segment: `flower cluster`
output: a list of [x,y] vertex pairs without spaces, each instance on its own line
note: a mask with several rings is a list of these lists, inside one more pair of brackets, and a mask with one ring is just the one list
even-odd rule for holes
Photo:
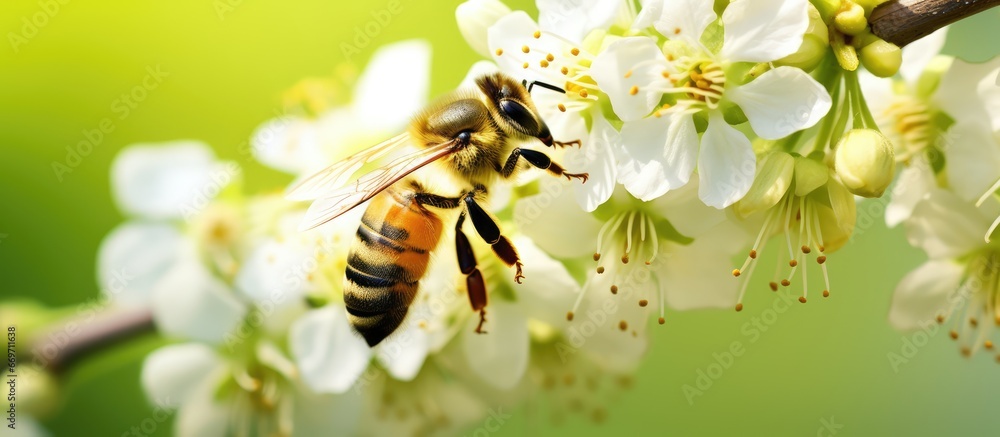
[[[569,9],[558,0],[539,0],[537,20],[496,0],[468,0],[455,10],[459,28],[471,47],[488,59],[473,65],[462,88],[483,72],[498,71],[538,84],[531,97],[556,140],[581,144],[553,151],[553,158],[591,176],[585,185],[531,174],[493,192],[490,207],[524,262],[524,284],[515,283],[503,262],[484,255],[478,261],[490,295],[487,335],[475,335],[479,317],[469,310],[464,281],[451,244],[441,244],[401,327],[373,349],[351,329],[344,303],[344,273],[363,207],[309,232],[296,230],[307,206],[286,200],[278,193],[244,194],[238,165],[217,160],[208,146],[192,141],[129,147],[117,158],[112,171],[114,198],[131,219],[110,234],[101,246],[99,274],[104,279],[124,268],[136,273],[118,302],[151,308],[160,333],[184,342],[163,347],[147,357],[141,379],[151,399],[172,399],[181,434],[424,433],[455,431],[541,392],[553,403],[552,413],[582,412],[599,421],[606,414],[602,400],[627,386],[647,347],[647,327],[668,322],[667,309],[742,308],[755,269],[765,253],[778,261],[767,288],[808,302],[810,288],[829,298],[834,281],[826,258],[852,239],[858,204],[891,193],[886,218],[890,224],[904,223],[911,243],[932,259],[901,281],[889,319],[900,329],[950,321],[964,353],[993,348],[990,324],[1000,324],[1000,247],[989,239],[1000,218],[1000,117],[996,62],[980,65],[935,56],[943,41],[943,31],[903,50],[872,35],[866,19],[877,2],[842,0],[646,0],[579,0]],[[301,177],[405,129],[408,118],[426,105],[431,50],[424,42],[410,41],[381,48],[358,78],[347,68],[330,77],[304,80],[287,94],[290,113],[265,122],[254,132],[247,152],[262,164]]]
[[[833,285],[826,257],[850,241],[855,229],[857,201],[882,197],[900,174],[885,212],[890,226],[905,221],[911,243],[928,251],[935,274],[920,270],[900,283],[891,318],[895,326],[908,330],[925,320],[960,319],[951,336],[964,339],[963,351],[992,346],[984,319],[999,321],[989,238],[1000,222],[990,205],[1000,184],[995,163],[997,127],[996,62],[978,65],[937,55],[944,43],[945,29],[902,49],[872,34],[867,18],[880,1],[827,0],[646,1],[587,2],[579,8],[567,8],[557,1],[540,1],[537,21],[494,0],[467,1],[458,11],[459,25],[470,45],[510,75],[554,85],[566,93],[537,92],[533,96],[557,138],[583,138],[583,148],[566,152],[566,161],[577,162],[593,175],[590,183],[573,189],[581,211],[559,205],[523,229],[544,249],[559,257],[574,257],[592,247],[595,264],[585,278],[583,293],[622,292],[622,283],[641,274],[654,280],[628,289],[638,293],[640,307],[656,298],[663,324],[665,303],[677,309],[734,306],[739,312],[759,257],[772,253],[779,265],[768,285],[775,293],[787,286],[800,291],[799,302],[807,303],[810,287],[829,297]],[[731,271],[740,287],[719,278],[719,265],[749,246],[744,263]],[[967,223],[968,235],[987,235],[960,245],[952,223]],[[541,224],[570,222],[579,224],[572,233]],[[532,210],[533,198],[518,200],[520,209]],[[944,198],[969,205],[941,207]],[[694,189],[701,204],[675,202],[692,198]],[[584,244],[576,232],[597,237]],[[936,299],[926,297],[932,279]],[[975,293],[960,291],[978,283]],[[659,257],[663,263],[644,269]],[[951,268],[940,272],[945,258]]]

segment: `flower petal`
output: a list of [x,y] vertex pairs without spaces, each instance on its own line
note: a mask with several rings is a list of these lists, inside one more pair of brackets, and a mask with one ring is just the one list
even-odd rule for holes
[[393,378],[403,381],[411,381],[417,376],[428,354],[430,341],[426,331],[419,324],[412,310],[403,323],[392,335],[381,342],[375,350],[375,355],[379,362]]
[[751,187],[747,194],[735,205],[735,211],[740,217],[746,218],[757,212],[771,208],[781,200],[792,185],[796,159],[787,153],[779,151],[766,154],[757,164],[758,170]]
[[487,29],[502,17],[510,13],[511,9],[499,0],[467,0],[456,7],[455,14],[459,30],[471,48],[482,56],[489,57],[493,55],[489,50],[487,38]]
[[191,141],[174,141],[176,142],[134,144],[121,151],[113,162],[111,170],[112,192],[119,208],[127,214],[156,219],[170,219],[185,216],[188,211],[199,209],[208,203],[240,170],[236,165],[223,169],[216,163],[211,148],[201,142]]
[[153,291],[152,307],[154,318],[159,329],[164,334],[216,344],[220,343],[237,327],[246,311],[245,305],[239,301],[222,281],[215,277],[198,261],[196,255],[185,255],[185,261],[178,263],[162,280]]
[[171,225],[154,223],[126,222],[115,229],[104,238],[99,249],[97,276],[102,293],[118,305],[131,306],[142,306],[149,305],[154,287],[166,275],[179,259],[184,238],[179,231]]
[[[613,262],[607,265],[608,269],[604,274],[591,274],[587,284],[580,292],[586,294],[566,334],[569,346],[582,351],[592,360],[605,369],[620,372],[631,372],[636,370],[648,347],[646,332],[650,309],[636,304],[640,298],[648,299],[656,294],[655,277],[651,274],[652,268],[641,263],[624,264]],[[621,287],[616,296],[608,292],[613,284]],[[626,322],[626,331],[620,329],[622,320]],[[634,329],[635,335],[630,334]]]
[[742,250],[750,243],[750,235],[740,227],[730,221],[724,221],[694,240],[690,245],[684,245],[668,242],[663,249],[669,254],[669,259],[663,262],[659,286],[666,298],[667,303],[676,310],[686,310],[708,308],[722,308],[731,309],[737,300],[738,287],[741,283],[729,275],[719,274],[732,268],[730,256]]
[[586,184],[574,184],[573,188],[577,202],[587,211],[591,212],[610,198],[615,188],[618,176],[614,149],[620,141],[619,133],[602,117],[598,115],[594,118],[589,140],[578,149],[567,150],[565,157],[565,162],[573,167],[574,171],[585,172],[589,174],[589,178]]
[[151,352],[144,360],[141,375],[142,386],[150,402],[168,408],[176,408],[186,403],[201,385],[211,385],[213,377],[218,377],[217,372],[224,363],[210,346],[200,343],[186,343],[165,346]]
[[609,96],[614,113],[623,121],[632,121],[641,119],[651,112],[659,103],[662,92],[649,85],[662,80],[660,76],[666,65],[666,60],[654,40],[644,37],[626,37],[613,42],[594,59],[590,71],[591,75],[602,91]]
[[521,311],[528,317],[545,322],[556,327],[561,327],[565,325],[565,311],[571,308],[579,286],[569,273],[564,264],[553,259],[545,253],[529,238],[522,236],[514,237],[514,245],[518,250],[521,259],[524,264],[524,275],[523,284],[516,286],[510,284],[514,289]]
[[992,220],[985,217],[972,203],[964,201],[951,192],[936,189],[929,192],[923,200],[916,205],[910,218],[905,224],[908,238],[911,245],[921,248],[933,259],[954,258],[964,255],[984,245],[983,237],[990,225]]
[[713,8],[713,3],[699,0],[664,0],[659,18],[653,25],[662,35],[672,39],[682,39],[693,46],[702,47],[699,41],[706,27],[716,20],[717,16]]
[[[323,129],[325,124],[319,120],[309,119],[301,117],[284,115],[267,121],[256,128],[251,137],[251,152],[257,161],[271,168],[294,174],[300,174],[317,167],[317,162],[326,162],[330,158],[323,153],[324,134]],[[342,115],[344,111],[334,111],[323,117],[328,117],[332,114]]]
[[521,381],[527,367],[530,342],[526,319],[513,304],[497,299],[487,307],[487,323],[483,326],[489,335],[478,335],[473,332],[478,322],[478,316],[470,317],[462,337],[462,344],[466,359],[473,372],[489,385],[502,390],[511,389]]
[[259,302],[277,297],[281,299],[297,299],[316,286],[309,280],[311,268],[315,268],[316,262],[315,257],[318,252],[312,247],[300,244],[297,239],[284,239],[280,242],[273,238],[265,241],[252,250],[240,268],[234,281],[236,288],[255,302]]
[[636,30],[641,30],[652,26],[656,20],[659,20],[661,16],[664,3],[664,0],[640,0],[640,10],[631,26],[631,29]]
[[[909,44],[902,48],[902,62],[900,66],[899,72],[906,83],[915,86],[921,74],[934,57],[940,53],[945,43],[948,27],[944,27]],[[866,95],[866,99],[870,100],[872,98]]]
[[[593,254],[595,247],[594,238],[579,238],[580,235],[596,235],[603,224],[577,205],[567,184],[554,181],[541,183],[539,194],[519,199],[514,206],[514,220],[519,231],[532,238],[533,242],[547,252],[555,256],[569,258]],[[570,222],[574,226],[566,226]]]
[[650,202],[652,210],[660,212],[680,234],[692,238],[697,238],[707,232],[726,219],[726,212],[706,205],[698,198],[699,183],[696,179],[681,187],[672,191],[660,198]]
[[289,335],[289,347],[306,385],[312,390],[318,393],[344,393],[351,387],[367,367],[371,357],[371,350],[365,341],[351,330],[344,308],[338,305],[329,305],[325,307],[308,312],[292,325]]
[[1000,176],[1000,145],[988,125],[972,121],[967,122],[960,120],[946,132],[946,137],[950,140],[948,146],[944,151],[948,169],[946,173],[950,187],[958,196],[968,201],[975,201],[987,191]]
[[906,220],[910,217],[915,206],[936,186],[935,177],[929,164],[923,155],[918,155],[910,164],[902,170],[891,192],[891,199],[886,207],[885,218],[887,226],[893,227]]
[[826,115],[831,106],[831,99],[825,88],[801,69],[787,66],[781,66],[766,72],[756,79],[744,85],[727,90],[726,96],[741,107],[755,132],[763,139],[779,139],[799,130],[811,127]]
[[212,384],[205,384],[198,387],[196,391],[178,410],[174,425],[177,435],[208,437],[225,437],[233,434],[230,427],[234,422],[233,410],[231,406],[218,402],[215,396],[217,387]]
[[995,132],[1000,130],[1000,88],[997,84],[997,80],[1000,75],[1000,57],[996,57],[984,63],[971,63],[955,59],[941,81],[935,96],[941,108],[953,119],[967,121],[980,121],[989,124]]
[[697,156],[698,135],[692,117],[684,114],[672,114],[664,117],[650,117],[642,120],[624,123],[621,134],[621,144],[617,149],[619,161],[619,180],[632,195],[641,200],[648,201],[661,196],[670,190],[678,188],[687,184],[695,167]]
[[698,164],[699,180],[699,196],[705,204],[721,209],[727,207],[742,198],[748,191],[753,181],[756,170],[756,158],[749,141],[744,134],[727,124],[719,112],[713,112],[710,116],[709,125],[702,138]]
[[900,281],[895,290],[889,314],[889,321],[898,330],[913,330],[937,324],[936,319],[939,315],[948,316],[950,302],[958,291],[964,269],[959,265],[949,260],[930,260],[909,273]]
[[725,32],[721,56],[731,62],[771,62],[796,52],[802,43],[804,34],[809,25],[808,0],[734,0],[726,8],[722,16],[722,20]]
[[394,132],[405,127],[412,116],[425,107],[429,90],[431,47],[427,41],[415,39],[382,46],[372,55],[353,92],[354,99],[352,106],[358,118],[370,129],[381,132]]
[[538,21],[541,28],[574,42],[579,43],[583,41],[584,37],[594,29],[610,27],[622,6],[622,0],[576,0],[569,2],[562,0],[536,0],[536,5],[539,11]]
[[294,426],[293,435],[313,436],[322,435],[357,435],[363,416],[364,399],[361,392],[350,392],[338,395],[313,393],[309,388],[296,384],[294,392]]

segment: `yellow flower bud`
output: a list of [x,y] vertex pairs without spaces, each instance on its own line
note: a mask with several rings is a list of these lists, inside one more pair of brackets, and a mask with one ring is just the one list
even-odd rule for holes
[[847,2],[844,9],[836,14],[833,25],[836,29],[845,34],[854,35],[861,33],[867,28],[868,24],[864,9],[858,4],[851,2]]
[[852,193],[859,196],[871,198],[879,198],[893,181],[895,169],[895,158],[892,144],[884,135],[874,129],[853,129],[846,134],[836,146],[835,165],[836,172],[847,189]]
[[871,15],[870,14],[874,8],[889,0],[854,0],[855,4],[856,3],[864,9],[866,17]]
[[844,35],[838,32],[833,32],[830,36],[831,40],[831,44],[836,58],[839,64],[844,70],[851,71],[855,71],[859,65],[859,60],[855,47],[846,43],[844,39]]
[[791,186],[795,167],[795,160],[790,154],[783,152],[773,152],[763,156],[758,159],[755,178],[747,194],[738,202],[734,206],[735,212],[741,217],[747,217],[755,213],[772,207],[779,202]]
[[898,46],[880,39],[879,39],[861,48],[860,54],[860,60],[866,69],[876,76],[881,77],[892,77],[899,69],[902,61],[901,50]]

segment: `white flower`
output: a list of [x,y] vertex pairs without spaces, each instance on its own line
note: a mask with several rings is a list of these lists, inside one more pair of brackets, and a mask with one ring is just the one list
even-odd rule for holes
[[[856,223],[856,202],[854,197],[836,177],[836,173],[819,160],[778,151],[765,154],[758,163],[757,175],[748,194],[735,205],[734,210],[740,217],[749,219],[754,226],[763,218],[758,234],[742,267],[733,270],[733,275],[743,281],[735,309],[740,312],[743,307],[742,301],[759,258],[763,254],[772,235],[784,236],[784,245],[779,240],[775,249],[779,267],[768,285],[777,293],[779,286],[790,287],[797,273],[801,273],[802,295],[798,298],[801,303],[807,303],[809,284],[808,276],[810,256],[814,255],[823,277],[823,297],[830,296],[830,280],[826,261],[827,255],[844,246],[849,240]],[[788,273],[779,280],[781,265],[786,262],[789,267]]]
[[491,413],[503,413],[503,407],[499,407],[494,403],[488,404],[483,394],[466,382],[456,379],[453,374],[433,363],[429,363],[428,368],[411,381],[403,382],[386,377],[384,373],[374,373],[368,383],[364,398],[361,435],[387,435],[398,436],[421,435],[458,435],[476,423],[488,418]]
[[198,343],[188,343],[163,347],[150,354],[144,362],[141,378],[143,386],[151,402],[170,408],[177,408],[177,434],[182,435],[218,436],[231,435],[282,435],[353,434],[358,428],[362,402],[356,394],[334,395],[315,394],[304,388],[297,380],[295,367],[270,343],[262,342],[253,351],[250,358],[227,359],[208,346]]
[[404,129],[410,118],[426,105],[429,83],[431,45],[423,40],[411,40],[384,46],[375,52],[353,90],[354,98],[350,106],[333,108],[312,116],[286,115],[267,121],[257,128],[251,139],[252,152],[259,161],[273,168],[298,175],[308,174]]
[[970,355],[980,349],[993,350],[993,326],[1000,321],[996,298],[1000,292],[1000,250],[993,244],[985,243],[982,237],[993,218],[1000,214],[1000,205],[992,200],[979,208],[948,191],[934,189],[914,208],[911,218],[905,223],[908,238],[911,244],[924,250],[931,259],[902,279],[895,291],[888,320],[898,329],[907,330],[926,328],[928,324],[951,322],[951,337],[959,341],[963,355]]
[[573,206],[569,190],[561,184],[542,189],[541,194],[520,200],[515,207],[515,217],[525,231],[541,248],[559,257],[593,256],[595,264],[567,316],[570,322],[565,334],[571,342],[583,323],[599,324],[596,334],[587,334],[584,349],[593,360],[608,368],[623,371],[632,371],[645,351],[645,329],[652,310],[658,307],[660,324],[665,323],[665,304],[680,309],[719,307],[722,300],[729,306],[736,295],[736,284],[717,272],[727,270],[728,260],[720,251],[732,254],[748,241],[747,234],[724,220],[725,213],[705,206],[696,198],[697,183],[652,202],[642,203],[620,189],[602,210],[598,210],[599,220]]
[[[534,86],[532,97],[540,114],[557,141],[581,140],[581,147],[565,150],[565,165],[584,166],[591,177],[587,183],[575,187],[580,205],[590,211],[608,199],[616,181],[615,150],[610,146],[616,142],[617,132],[604,120],[597,104],[603,96],[590,76],[590,66],[594,56],[590,50],[600,50],[601,40],[597,38],[583,42],[574,42],[558,32],[559,24],[569,24],[563,20],[559,7],[541,15],[558,28],[550,29],[535,23],[525,12],[516,11],[502,18],[488,30],[489,48],[500,70],[529,82],[536,81],[561,88],[565,93]],[[588,134],[585,116],[594,123]],[[582,13],[575,9],[566,13]]]
[[[733,64],[743,62],[767,62],[782,58],[798,49],[808,24],[807,1],[801,0],[734,1],[723,12],[724,42],[716,53],[701,43],[703,33],[716,18],[712,2],[692,0],[662,3],[660,16],[653,26],[670,40],[662,52],[654,39],[646,37],[626,37],[612,43],[593,60],[591,75],[610,100],[615,113],[625,122],[622,132],[623,140],[629,149],[651,149],[623,156],[618,166],[622,175],[646,173],[647,177],[622,180],[629,192],[641,200],[653,199],[688,182],[697,161],[701,189],[699,196],[708,205],[722,209],[740,199],[752,184],[755,158],[748,139],[724,120],[724,104],[733,103],[743,111],[755,133],[765,139],[778,139],[813,125],[824,116],[831,106],[831,99],[823,87],[802,70],[790,67],[776,67],[745,84],[735,83],[727,74]],[[693,118],[697,113],[705,113],[709,123],[699,143]],[[659,107],[663,94],[675,96],[676,104]]]
[[876,78],[868,73],[859,75],[866,100],[882,132],[890,138],[896,147],[897,160],[905,164],[894,189],[892,199],[887,208],[886,221],[889,226],[895,226],[908,218],[915,205],[937,184],[930,160],[942,154],[948,170],[946,174],[949,184],[963,199],[972,200],[983,194],[1000,175],[995,170],[994,147],[986,147],[981,154],[979,144],[997,144],[992,135],[1000,126],[1000,108],[994,103],[1000,99],[1000,93],[993,83],[1000,69],[1000,58],[979,65],[937,55],[945,41],[947,27],[903,48],[903,61],[900,71],[901,80]]
[[232,165],[216,161],[212,150],[202,143],[186,141],[155,144],[140,144],[127,147],[113,160],[111,174],[112,191],[120,209],[134,218],[121,225],[106,236],[98,251],[98,280],[105,295],[120,305],[133,306],[147,306],[157,285],[186,256],[192,256],[193,246],[175,225],[167,221],[183,218],[190,220],[207,211],[209,203],[235,176]]

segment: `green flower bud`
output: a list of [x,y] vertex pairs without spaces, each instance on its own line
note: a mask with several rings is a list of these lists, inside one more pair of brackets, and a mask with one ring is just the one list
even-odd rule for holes
[[834,27],[841,32],[848,35],[855,35],[861,33],[868,27],[868,23],[865,17],[865,10],[860,6],[853,2],[847,2],[842,10],[838,12],[834,19]]
[[902,61],[901,50],[898,46],[880,39],[865,46],[861,49],[860,60],[866,69],[876,76],[881,77],[891,77],[898,71]]
[[748,119],[743,111],[739,106],[732,102],[725,100],[721,103],[720,108],[722,111],[726,122],[731,125],[738,125],[747,122]]
[[735,211],[739,216],[746,218],[756,212],[767,209],[777,204],[785,194],[791,185],[795,167],[795,160],[790,154],[783,152],[772,152],[758,159],[755,178],[747,194],[733,206]]
[[892,144],[884,135],[874,129],[852,129],[839,142],[836,147],[835,164],[835,170],[846,188],[852,193],[859,196],[871,198],[879,198],[892,182],[895,174],[895,158]]
[[827,165],[817,159],[798,156],[795,159],[794,174],[795,195],[801,197],[805,196],[820,187],[826,184],[829,178],[829,170]]
[[813,0],[811,2],[819,12],[825,23],[831,23],[836,15],[841,10],[842,4],[842,0]]
[[829,31],[821,16],[819,11],[809,3],[809,26],[806,31],[802,43],[797,51],[775,62],[778,65],[784,65],[796,67],[808,72],[817,66],[826,55],[829,44]]

